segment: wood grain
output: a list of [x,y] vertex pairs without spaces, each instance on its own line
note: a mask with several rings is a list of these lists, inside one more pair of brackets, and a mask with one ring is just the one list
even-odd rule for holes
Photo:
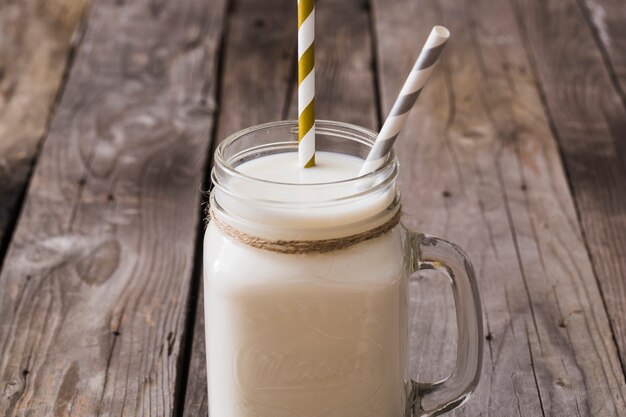
[[23,0],[16,2],[0,2],[0,202],[0,258],[4,255],[15,219],[18,215],[21,200],[29,179],[32,167],[40,142],[45,135],[57,94],[63,83],[63,77],[73,49],[80,37],[77,32],[87,0]]
[[225,37],[223,70],[220,85],[220,111],[216,138],[219,142],[229,135],[249,126],[281,119],[290,93],[293,74],[291,62],[295,63],[297,27],[289,24],[296,11],[296,4],[275,0],[262,1],[246,0],[232,1],[231,13],[228,18],[228,30]]
[[[284,2],[276,0],[263,2],[263,7],[248,7],[248,2],[239,0],[230,20],[231,24],[227,34],[220,112],[218,120],[219,132],[218,141],[234,131],[257,123],[297,117],[295,63],[296,33],[295,2],[287,9]],[[359,0],[327,0],[316,10],[317,27],[336,28],[333,32],[318,31],[316,35],[316,105],[317,117],[350,122],[371,128],[377,125],[372,56],[368,11]],[[207,397],[204,332],[204,310],[201,298],[198,305],[194,334],[194,342],[185,402],[185,416],[207,416]],[[261,81],[258,74],[250,74],[250,68],[268,68],[260,74],[265,77]],[[293,26],[284,24],[293,20]],[[256,28],[254,22],[263,22]]]
[[523,27],[538,80],[542,86],[545,107],[552,120],[554,131],[559,143],[573,192],[585,239],[588,246],[621,355],[622,365],[626,365],[626,261],[624,251],[626,243],[626,111],[623,100],[611,79],[611,73],[606,64],[581,11],[575,1],[535,1],[523,0],[517,6],[520,23]]
[[[586,19],[591,25],[593,29],[593,34],[603,56],[605,65],[625,105],[626,105],[626,34],[625,27],[626,23],[626,6],[622,0],[578,0]],[[582,31],[582,34],[587,34],[587,31]],[[572,23],[578,19],[571,19]]]
[[[410,2],[374,0],[374,18],[378,48],[383,113],[388,111],[430,27],[441,22],[451,29],[452,39],[440,65],[423,94],[396,146],[404,172],[400,178],[404,199],[405,223],[412,228],[449,238],[468,250],[478,273],[487,333],[483,378],[472,400],[452,415],[531,416],[618,416],[626,414],[624,379],[602,301],[582,235],[554,137],[533,74],[533,64],[525,50],[526,34],[511,2],[442,0]],[[413,301],[436,310],[417,323],[412,338],[434,338],[440,344],[434,349],[421,351],[421,364],[428,369],[416,377],[423,379],[454,359],[453,341],[445,337],[452,333],[442,306],[434,305],[419,292],[413,291]],[[547,30],[558,30],[540,18],[546,14],[535,13],[532,29],[545,45]],[[576,49],[587,50],[578,43]],[[558,75],[569,80],[565,72]]]
[[222,28],[224,2],[191,0],[168,2],[141,0],[131,2],[100,0],[93,4],[88,27],[39,160],[0,279],[0,416],[171,416],[173,412],[194,255],[194,243],[200,217],[199,188],[210,145],[209,134],[213,121],[217,48]]

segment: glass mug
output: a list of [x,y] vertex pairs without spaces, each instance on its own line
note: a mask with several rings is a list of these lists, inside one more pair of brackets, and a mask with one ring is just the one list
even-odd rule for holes
[[[482,362],[482,317],[475,278],[469,259],[456,245],[441,239],[409,231],[393,220],[399,218],[400,196],[395,182],[400,165],[392,152],[381,168],[367,175],[343,181],[302,185],[265,181],[239,173],[235,168],[244,162],[281,152],[297,152],[297,121],[282,121],[255,126],[235,133],[217,147],[212,175],[213,188],[210,197],[210,219],[204,239],[204,278],[209,415],[215,417],[389,417],[437,415],[463,404],[477,386]],[[407,286],[410,273],[433,268],[449,278],[455,300],[458,334],[456,368],[449,378],[437,383],[417,382],[407,379]],[[316,121],[317,150],[366,157],[377,134],[355,125],[328,121]],[[324,250],[307,253],[281,253],[284,244],[325,242]],[[346,245],[356,235],[358,243]]]

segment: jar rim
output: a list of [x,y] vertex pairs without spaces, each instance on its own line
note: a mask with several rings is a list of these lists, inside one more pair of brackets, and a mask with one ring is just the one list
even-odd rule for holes
[[[297,152],[297,120],[288,120],[261,124],[241,130],[229,136],[216,147],[214,166],[211,175],[213,186],[210,203],[215,213],[224,222],[253,236],[286,239],[299,239],[303,236],[312,239],[345,236],[378,226],[394,215],[399,205],[399,192],[395,184],[399,169],[399,163],[393,151],[386,157],[382,166],[368,174],[344,180],[305,184],[277,182],[247,175],[237,170],[238,166],[250,160],[281,152]],[[378,134],[368,129],[348,123],[320,120],[315,122],[318,141],[318,149],[347,154],[364,158],[372,146]],[[304,189],[310,192],[296,192]]]
[[[225,172],[229,177],[242,179],[246,181],[251,181],[260,184],[309,189],[327,186],[339,186],[362,182],[376,178],[383,172],[389,169],[389,165],[398,164],[394,149],[392,149],[387,156],[383,164],[375,170],[367,174],[343,180],[301,184],[290,182],[272,181],[248,175],[237,170],[235,166],[228,160],[224,156],[226,148],[234,142],[242,137],[256,132],[271,128],[286,127],[290,126],[297,130],[298,120],[287,120],[275,121],[254,125],[238,131],[226,137],[217,147],[214,155],[215,165]],[[349,123],[322,119],[316,119],[316,134],[322,134],[331,132],[338,133],[333,129],[347,129],[363,135],[359,137],[353,134],[351,140],[358,140],[371,148],[378,134],[370,129]],[[348,132],[342,132],[345,136]]]

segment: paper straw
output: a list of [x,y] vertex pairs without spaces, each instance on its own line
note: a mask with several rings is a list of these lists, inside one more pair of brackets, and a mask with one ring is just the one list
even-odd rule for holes
[[450,32],[444,26],[435,26],[432,30],[417,59],[415,64],[403,86],[399,95],[381,129],[361,169],[359,175],[364,175],[373,171],[382,166],[396,139],[404,125],[410,111],[414,105],[450,36]]
[[298,0],[298,137],[299,145],[298,149],[300,166],[307,168],[315,166],[315,73],[314,58],[315,0]]

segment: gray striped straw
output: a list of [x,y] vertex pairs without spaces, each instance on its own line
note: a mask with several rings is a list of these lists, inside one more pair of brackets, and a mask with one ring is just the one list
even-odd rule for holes
[[361,169],[359,175],[364,175],[373,171],[382,166],[405,122],[410,111],[414,105],[450,36],[449,30],[442,26],[435,26],[432,30],[417,59],[399,95],[381,129]]

